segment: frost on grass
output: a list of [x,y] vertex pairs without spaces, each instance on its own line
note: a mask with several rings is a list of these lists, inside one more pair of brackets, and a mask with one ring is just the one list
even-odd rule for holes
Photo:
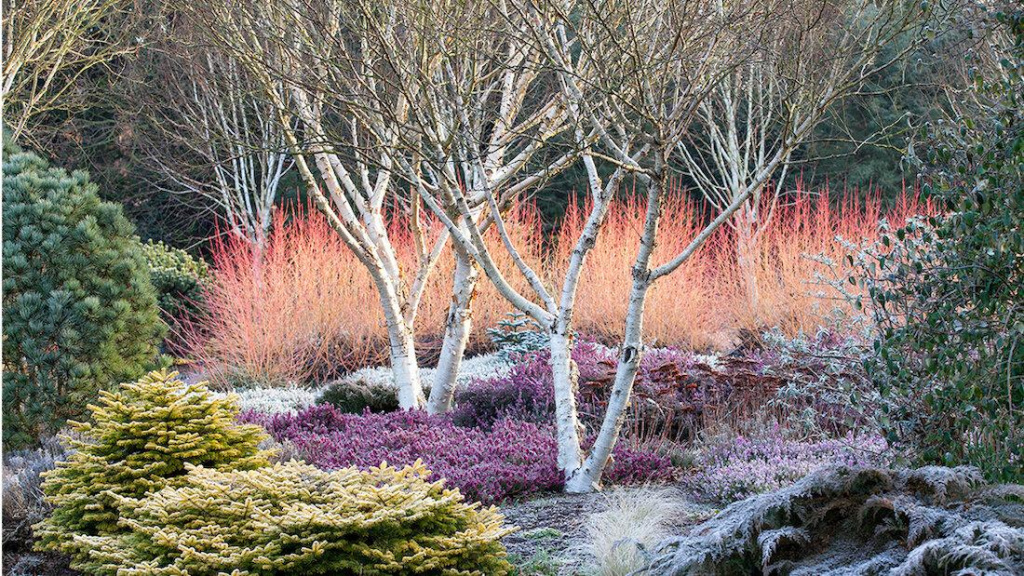
[[587,535],[582,551],[592,564],[591,571],[595,576],[625,576],[642,567],[646,561],[647,550],[670,535],[674,517],[682,512],[678,495],[668,490],[645,487],[635,490],[614,490],[607,497],[607,509],[590,515],[584,525]]
[[790,574],[794,575],[885,574],[904,576],[934,574],[974,574],[1005,575],[1024,574],[1024,485],[993,486],[986,484],[976,469],[931,467],[905,471],[840,467],[816,471],[792,486],[735,503],[714,518],[692,529],[688,534],[662,541],[642,574],[654,575],[715,574]]
[[59,461],[64,460],[68,455],[67,449],[55,436],[43,441],[42,446],[36,449],[16,451],[5,454],[3,458],[2,489],[2,505],[3,545],[5,551],[16,549],[31,542],[32,534],[32,526],[40,521],[50,512],[51,508],[46,502],[41,487],[43,474],[53,469]]
[[[355,371],[340,379],[323,386],[313,387],[292,386],[288,387],[266,387],[236,388],[234,392],[238,397],[239,406],[243,412],[255,412],[267,414],[293,414],[320,403],[325,391],[335,386],[385,387],[394,388],[391,369],[387,367],[367,367]],[[510,365],[495,354],[487,354],[465,359],[462,363],[457,381],[460,388],[465,388],[473,380],[494,378],[506,375],[510,369]],[[421,368],[421,377],[425,386],[429,387],[433,380],[435,370],[431,368]]]

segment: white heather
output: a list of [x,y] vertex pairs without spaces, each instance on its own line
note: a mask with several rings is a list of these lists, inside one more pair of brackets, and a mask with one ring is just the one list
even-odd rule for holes
[[[294,413],[316,404],[325,389],[331,385],[362,382],[372,385],[394,386],[391,369],[387,367],[376,367],[357,370],[332,383],[323,386],[313,387],[292,386],[271,388],[239,388],[235,390],[242,411],[254,411],[271,414]],[[473,379],[501,377],[507,375],[511,366],[495,354],[485,354],[463,360],[456,382],[459,388],[466,388]],[[434,368],[420,368],[421,380],[426,383],[433,382]],[[223,398],[226,393],[214,393]]]

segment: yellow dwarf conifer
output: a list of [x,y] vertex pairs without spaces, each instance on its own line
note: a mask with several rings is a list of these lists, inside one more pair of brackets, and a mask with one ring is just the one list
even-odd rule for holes
[[45,476],[43,492],[54,509],[51,516],[35,527],[39,549],[59,551],[72,556],[73,567],[92,572],[95,568],[89,554],[91,538],[112,536],[126,530],[119,522],[123,498],[139,498],[170,485],[178,485],[186,476],[188,465],[198,465],[220,470],[247,470],[267,465],[269,453],[257,447],[266,436],[261,427],[236,423],[239,410],[235,398],[214,398],[204,383],[188,384],[178,379],[176,372],[159,371],[149,373],[137,382],[123,385],[116,392],[101,392],[98,404],[89,406],[91,422],[71,424],[75,433],[68,440],[74,453]]
[[465,502],[458,490],[444,488],[442,481],[429,482],[429,473],[420,462],[400,470],[386,465],[366,471],[350,468],[327,472],[294,460],[250,471],[224,471],[192,466],[185,483],[165,488],[142,499],[123,499],[127,531],[117,537],[84,540],[94,548],[93,559],[121,576],[310,575],[389,575],[486,576],[507,574],[510,567],[499,539],[509,533],[496,509]]

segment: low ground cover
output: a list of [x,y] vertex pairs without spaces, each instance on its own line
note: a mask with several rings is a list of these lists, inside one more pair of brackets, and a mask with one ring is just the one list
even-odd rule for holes
[[[423,412],[394,412],[383,414],[345,414],[330,406],[318,405],[295,414],[268,416],[251,413],[244,415],[244,421],[262,424],[276,440],[292,444],[302,459],[327,470],[353,466],[365,469],[386,462],[400,467],[421,460],[433,473],[432,478],[445,480],[471,498],[486,503],[495,503],[509,498],[559,490],[565,479],[556,466],[557,450],[553,429],[547,425],[502,418],[486,428],[457,426],[449,416],[431,416]],[[615,460],[608,473],[608,480],[613,483],[636,483],[665,481],[674,474],[668,457],[623,446],[615,451]]]

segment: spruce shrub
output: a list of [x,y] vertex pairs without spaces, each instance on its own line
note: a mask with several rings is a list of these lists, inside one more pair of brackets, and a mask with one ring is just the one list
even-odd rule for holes
[[95,560],[108,568],[105,573],[207,576],[226,574],[276,575],[280,574],[443,575],[503,575],[511,569],[499,539],[509,533],[498,510],[464,502],[460,493],[428,480],[430,474],[420,462],[400,470],[384,465],[363,471],[351,467],[327,473],[307,464],[292,461],[250,471],[222,471],[200,467],[192,468],[184,485],[166,488],[143,499],[126,499],[124,524],[130,531],[116,538],[96,540]]
[[98,392],[120,381],[137,378],[156,357],[161,332],[156,299],[134,229],[117,205],[101,202],[84,171],[70,174],[29,153],[6,153],[3,168],[3,367],[3,432],[5,449],[26,447],[59,430],[66,420],[80,417]]
[[114,535],[125,530],[118,522],[123,498],[138,498],[169,485],[180,485],[185,479],[187,465],[200,465],[216,469],[250,469],[268,464],[268,453],[258,449],[258,444],[267,437],[258,426],[237,424],[238,408],[234,397],[215,398],[204,384],[188,384],[178,380],[176,372],[150,372],[136,383],[126,384],[117,392],[101,392],[98,406],[90,406],[92,422],[71,424],[75,434],[69,441],[73,454],[53,471],[44,474],[43,492],[54,510],[51,516],[36,527],[37,548],[69,554],[76,569],[100,573],[104,570],[89,554],[96,538]]

